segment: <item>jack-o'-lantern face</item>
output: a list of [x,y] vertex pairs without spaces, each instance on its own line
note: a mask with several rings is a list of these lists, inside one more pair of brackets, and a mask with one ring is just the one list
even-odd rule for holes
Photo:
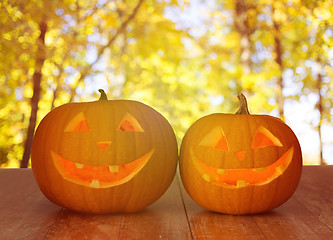
[[[292,160],[294,148],[291,147],[284,153],[271,163],[272,157],[267,151],[273,151],[280,152],[278,149],[272,150],[276,147],[281,148],[283,146],[279,139],[272,134],[268,129],[262,126],[258,127],[251,141],[244,141],[242,146],[234,146],[228,143],[227,138],[221,126],[217,126],[208,133],[198,144],[198,148],[209,148],[198,150],[201,154],[203,159],[207,156],[207,152],[211,152],[215,151],[215,153],[210,153],[216,157],[215,158],[223,160],[218,164],[222,167],[214,167],[201,160],[195,155],[193,148],[190,149],[191,157],[196,168],[204,180],[214,184],[218,184],[224,187],[237,188],[245,187],[249,185],[257,185],[266,184],[273,180],[283,173]],[[250,158],[259,159],[256,162],[256,167],[251,168],[252,161]],[[269,165],[263,164],[269,161]],[[269,148],[266,151],[262,148]],[[231,167],[224,168],[229,165]]]
[[177,145],[174,133],[170,125],[163,116],[150,107],[139,102],[127,100],[102,100],[92,102],[66,104],[51,111],[42,121],[35,134],[32,150],[32,166],[36,180],[44,195],[56,204],[78,211],[98,213],[117,212],[132,212],[137,211],[147,206],[159,198],[169,186],[174,176],[177,164]]
[[[154,151],[153,148],[142,156],[132,161],[121,164],[95,165],[86,164],[78,159],[74,161],[65,158],[51,149],[51,153],[54,163],[59,173],[67,180],[78,184],[95,188],[106,188],[122,184],[132,179],[145,165],[149,160]],[[98,131],[95,129],[91,129],[87,120],[82,112],[80,112],[68,123],[64,130],[63,138],[70,137],[75,134],[83,138],[85,134],[87,138],[92,130]],[[135,137],[135,134],[144,134],[144,130],[137,120],[130,113],[126,113],[116,128],[114,134],[131,135],[126,137]],[[94,146],[96,152],[101,151],[100,158],[102,159],[110,157],[107,151],[113,151],[110,147],[112,143],[111,137],[109,138],[105,138],[101,141],[96,140],[96,146]],[[72,157],[76,159],[78,155]]]
[[242,114],[225,114],[219,113],[203,117],[193,124],[187,132],[182,142],[180,156],[180,171],[183,183],[190,196],[200,205],[211,210],[224,213],[239,214],[245,214],[265,211],[276,207],[287,201],[297,187],[300,177],[302,165],[302,157],[298,141],[290,128],[280,120],[271,116]]

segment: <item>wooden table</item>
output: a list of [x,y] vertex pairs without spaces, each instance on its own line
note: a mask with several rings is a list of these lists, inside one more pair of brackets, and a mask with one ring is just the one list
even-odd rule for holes
[[44,197],[35,183],[31,169],[0,169],[0,240],[12,240],[21,239],[25,240],[52,239],[77,239],[81,240],[88,239],[138,239],[142,240],[151,239],[174,239],[178,240],[187,239],[238,239],[242,240],[279,239],[285,240],[290,239],[322,239],[326,240],[333,239],[333,166],[305,166],[303,172],[301,182],[296,192],[288,202],[276,209],[267,213],[247,216],[232,216],[210,212],[200,207],[192,201],[185,191],[178,176],[176,178],[166,193],[156,202],[141,212],[131,214],[97,215],[82,214],[58,207],[50,202]]

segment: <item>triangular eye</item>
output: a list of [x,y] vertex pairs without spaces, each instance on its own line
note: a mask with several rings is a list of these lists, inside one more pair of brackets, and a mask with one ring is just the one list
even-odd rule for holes
[[139,132],[144,132],[143,128],[141,126],[138,122],[133,116],[128,113],[127,112],[121,121],[117,129],[119,131]]
[[259,127],[259,128],[255,134],[252,143],[251,148],[259,148],[269,146],[283,146],[277,137],[276,137],[267,129],[263,127]]
[[213,147],[216,149],[227,151],[228,151],[228,145],[226,139],[224,135],[222,135],[220,139],[216,145]]
[[228,151],[229,149],[227,141],[223,131],[221,127],[217,127],[213,129],[200,141],[199,145],[225,151]]
[[90,129],[86,120],[82,112],[81,112],[75,116],[67,125],[64,131],[65,132],[83,132],[90,131]]

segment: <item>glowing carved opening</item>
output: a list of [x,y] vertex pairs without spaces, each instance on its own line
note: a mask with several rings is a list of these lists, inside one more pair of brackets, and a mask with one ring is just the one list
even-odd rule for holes
[[103,142],[97,142],[98,147],[100,148],[102,152],[105,152],[107,150],[111,143],[111,141],[105,141]]
[[86,120],[83,113],[81,112],[75,116],[67,125],[64,131],[65,132],[75,132],[79,131],[83,132],[90,131],[90,129]]
[[137,120],[131,115],[128,113],[127,112],[121,121],[117,129],[118,131],[122,131],[139,132],[144,132],[143,128],[141,126]]
[[278,138],[273,135],[269,130],[263,127],[260,127],[255,134],[251,147],[252,148],[259,148],[269,146],[282,146],[282,145]]
[[196,158],[192,149],[191,152],[191,156],[194,162],[195,167],[201,175],[204,180],[226,187],[233,188],[238,188],[253,185],[261,185],[266,184],[270,182],[281,175],[289,165],[292,159],[294,151],[294,149],[292,146],[288,151],[281,156],[277,161],[270,165],[266,167],[259,168],[241,169],[221,169],[213,167],[203,162]]
[[227,141],[223,131],[221,127],[217,127],[213,129],[200,141],[199,145],[207,147],[211,147],[219,150],[228,151],[229,149]]
[[243,159],[245,155],[246,151],[243,151],[235,153],[235,155],[240,161],[243,160]]
[[88,186],[94,188],[105,188],[114,186],[122,184],[132,179],[145,165],[153,154],[154,150],[152,150],[143,156],[131,162],[126,164],[116,165],[96,166],[83,164],[74,162],[64,158],[58,154],[52,151],[51,152],[52,157],[55,165],[59,173],[67,180],[75,183],[81,185]]

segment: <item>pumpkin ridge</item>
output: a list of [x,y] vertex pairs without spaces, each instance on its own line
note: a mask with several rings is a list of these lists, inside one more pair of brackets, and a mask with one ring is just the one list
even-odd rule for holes
[[[288,200],[295,191],[300,181],[302,168],[302,152],[297,137],[290,127],[278,118],[267,115],[257,114],[249,114],[245,100],[245,95],[238,95],[240,102],[240,109],[237,114],[221,113],[215,113],[201,117],[191,125],[185,134],[180,149],[180,163],[179,168],[182,181],[185,189],[193,200],[202,207],[212,211],[229,214],[248,214],[264,212],[280,206]],[[222,127],[229,145],[229,152],[217,151],[211,143],[216,140],[209,141],[205,139],[218,126]],[[257,134],[259,129],[261,133]],[[238,160],[243,157],[242,161]]]
[[[158,112],[150,106],[138,101],[121,99],[117,100],[108,100],[101,92],[102,97],[96,101],[73,103],[68,103],[53,109],[45,116],[36,129],[32,146],[31,160],[32,168],[36,182],[46,198],[62,207],[77,211],[92,213],[135,212],[141,210],[154,202],[163,195],[175,176],[178,159],[176,138],[169,122]],[[81,174],[81,170],[89,169],[86,176],[88,180],[69,178],[66,172],[59,171],[53,159],[56,155],[52,156],[51,151],[79,163],[71,163],[76,174]],[[118,123],[127,111],[138,121],[145,131],[142,133],[117,131]],[[78,123],[78,128],[74,123],[66,129],[71,120],[81,111],[88,122]],[[121,175],[122,169],[121,164],[126,164],[133,160],[140,158],[148,154],[141,162],[136,163]],[[99,165],[95,168],[84,164]],[[105,164],[119,164],[121,165],[109,165],[99,168]],[[85,118],[77,118],[81,121]],[[96,171],[92,174],[88,172]]]

